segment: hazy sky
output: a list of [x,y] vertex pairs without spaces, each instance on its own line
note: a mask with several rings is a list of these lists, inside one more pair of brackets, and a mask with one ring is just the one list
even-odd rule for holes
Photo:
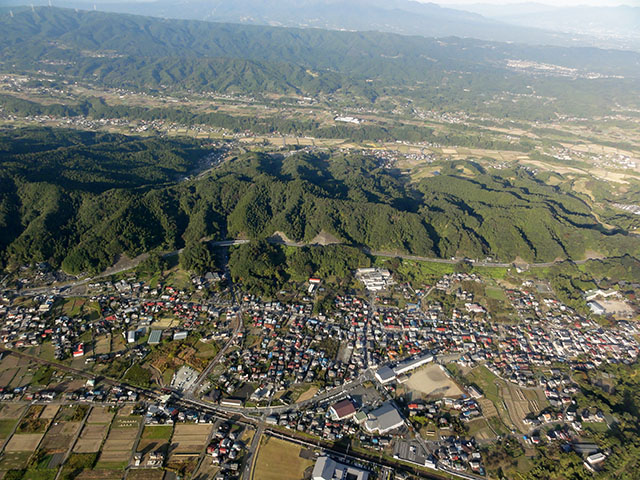
[[[444,6],[447,5],[460,5],[477,4],[477,3],[498,5],[522,3],[541,3],[556,6],[577,6],[581,5],[600,6],[610,6],[623,5],[640,6],[640,0],[436,0],[433,2]],[[425,2],[430,0],[418,0]]]

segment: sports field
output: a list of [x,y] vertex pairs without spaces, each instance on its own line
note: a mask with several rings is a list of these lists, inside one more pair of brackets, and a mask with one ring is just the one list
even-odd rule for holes
[[430,364],[425,367],[421,368],[411,375],[405,385],[410,389],[430,397],[444,397],[455,398],[460,396],[464,393],[458,385],[445,373],[440,365],[434,364]]

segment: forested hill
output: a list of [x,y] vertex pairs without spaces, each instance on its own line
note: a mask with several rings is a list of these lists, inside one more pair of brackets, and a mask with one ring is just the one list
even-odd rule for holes
[[[166,20],[117,14],[75,11],[55,8],[36,8],[4,13],[0,17],[0,70],[5,71],[45,71],[115,86],[143,88],[173,87],[250,93],[270,91],[313,94],[343,91],[372,100],[401,86],[412,87],[402,94],[458,101],[457,97],[479,99],[506,91],[526,94],[530,85],[539,93],[601,108],[616,102],[624,105],[636,97],[640,75],[640,53],[584,48],[539,47],[454,38],[433,39],[372,32],[347,32],[223,24],[192,21]],[[516,60],[560,66],[569,77],[547,75],[533,78],[511,70],[507,63]]]
[[295,241],[309,241],[323,230],[349,245],[366,246],[373,250],[434,256],[492,257],[502,260],[552,261],[558,258],[582,259],[588,250],[607,255],[640,254],[640,238],[602,227],[585,199],[546,184],[524,169],[487,171],[472,162],[464,162],[465,175],[461,174],[457,164],[443,162],[440,175],[412,183],[405,176],[381,167],[373,157],[297,153],[286,158],[278,155],[250,154],[225,163],[203,178],[179,182],[172,180],[209,151],[196,141],[148,140],[112,135],[38,129],[0,131],[0,250],[4,263],[15,266],[36,261],[48,261],[71,272],[96,271],[106,268],[120,252],[132,256],[155,249],[170,251],[205,240],[242,237],[263,238],[279,230]]

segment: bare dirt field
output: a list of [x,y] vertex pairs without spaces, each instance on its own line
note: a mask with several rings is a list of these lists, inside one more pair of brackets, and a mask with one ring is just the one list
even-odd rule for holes
[[190,454],[188,453],[198,454],[202,451],[213,427],[212,425],[179,424],[175,426],[174,434],[171,440],[171,456],[182,454]]
[[16,419],[20,418],[26,407],[22,405],[14,404],[3,404],[0,410],[0,419]]
[[311,399],[317,393],[318,389],[318,387],[314,386],[310,387],[307,391],[303,392],[297,400],[297,403],[306,401]]
[[35,451],[41,440],[44,434],[34,433],[32,434],[16,434],[12,436],[4,450],[10,452],[21,452],[26,451],[31,452]]
[[110,424],[114,416],[114,412],[110,412],[108,407],[94,407],[91,412],[87,420],[87,423],[92,424]]
[[108,334],[104,336],[98,337],[95,348],[95,354],[105,354],[110,353],[111,345],[111,336],[112,335]]
[[76,480],[122,480],[122,472],[115,470],[97,470],[86,470],[80,473],[76,478]]
[[40,447],[50,453],[61,452],[66,452],[70,445],[82,422],[59,422],[50,427],[45,436]]
[[45,419],[54,419],[59,409],[59,405],[47,405],[43,411],[40,416],[40,418]]
[[74,453],[94,453],[99,451],[103,440],[105,437],[109,427],[109,424],[97,424],[91,425],[87,424],[84,428],[77,442],[74,447]]
[[427,396],[446,397],[459,397],[464,393],[460,388],[443,370],[439,365],[432,364],[420,369],[411,375],[405,385],[409,389],[423,394]]
[[0,384],[3,385],[7,385],[11,382],[14,377],[17,370],[15,369],[8,369],[1,372],[0,377]]

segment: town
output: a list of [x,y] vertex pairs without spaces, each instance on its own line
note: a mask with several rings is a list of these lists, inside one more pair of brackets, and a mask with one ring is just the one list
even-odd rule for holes
[[[75,461],[107,478],[163,478],[261,478],[261,472],[296,464],[291,479],[307,470],[313,479],[329,479],[348,471],[349,478],[486,478],[491,442],[512,437],[527,450],[541,443],[558,443],[583,456],[585,469],[596,471],[606,462],[607,454],[588,433],[608,428],[617,421],[608,412],[580,406],[577,375],[610,364],[635,362],[640,352],[637,327],[631,320],[639,306],[614,289],[584,292],[588,313],[580,313],[559,300],[547,283],[519,275],[520,286],[452,265],[430,285],[397,281],[391,269],[374,267],[353,272],[354,288],[338,295],[322,278],[313,278],[268,301],[244,292],[223,272],[149,279],[130,273],[47,287],[52,273],[43,265],[23,272],[12,288],[5,287],[0,298],[2,407],[0,413],[4,436],[0,470],[32,469],[34,451],[45,469],[66,476]],[[331,293],[331,308],[320,314],[314,307],[318,298]]]

